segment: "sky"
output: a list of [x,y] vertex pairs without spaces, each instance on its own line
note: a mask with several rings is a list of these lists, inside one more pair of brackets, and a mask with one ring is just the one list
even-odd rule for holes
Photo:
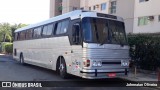
[[32,24],[43,21],[49,19],[49,4],[50,6],[49,1],[51,0],[0,0],[0,23],[9,22],[7,23],[16,24],[22,23],[25,24]]

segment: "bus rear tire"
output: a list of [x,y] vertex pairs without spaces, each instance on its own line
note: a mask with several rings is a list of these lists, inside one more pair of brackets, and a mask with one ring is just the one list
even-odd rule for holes
[[60,58],[60,61],[58,67],[58,71],[60,75],[63,79],[67,79],[68,77],[67,69],[65,61],[63,58]]

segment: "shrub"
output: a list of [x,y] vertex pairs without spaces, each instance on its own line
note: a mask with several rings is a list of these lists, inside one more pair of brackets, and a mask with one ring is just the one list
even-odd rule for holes
[[2,42],[1,45],[1,53],[5,53],[5,45],[8,43],[6,42]]
[[7,43],[5,46],[5,52],[9,54],[12,54],[13,52],[13,44],[11,43]]
[[4,42],[2,43],[1,44],[1,48],[0,46],[1,50],[0,52],[3,53],[9,53],[7,54],[12,53],[13,48],[13,44],[8,42]]
[[160,66],[160,34],[137,34],[131,35],[132,34],[128,35],[128,42],[130,46],[130,56],[136,65],[143,69],[150,70],[156,70],[158,66],[159,68]]

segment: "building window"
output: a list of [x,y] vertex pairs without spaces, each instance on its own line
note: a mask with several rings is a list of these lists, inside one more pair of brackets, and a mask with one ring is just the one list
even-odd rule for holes
[[96,8],[96,6],[93,6],[93,10],[97,9]]
[[150,0],[148,0],[139,0],[139,2],[146,2]]
[[106,3],[102,3],[101,6],[101,10],[106,10]]
[[112,1],[111,4],[111,9],[110,13],[113,14],[117,13],[116,12],[116,1]]
[[147,16],[143,17],[139,17],[138,20],[138,26],[148,25],[150,23],[154,21],[154,16]]
[[79,9],[77,7],[73,7],[73,11]]
[[89,7],[89,10],[91,10],[91,7]]
[[84,8],[82,7],[79,9],[84,10]]

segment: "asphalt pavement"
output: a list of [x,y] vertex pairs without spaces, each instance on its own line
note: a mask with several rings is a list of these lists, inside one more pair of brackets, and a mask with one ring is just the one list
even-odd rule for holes
[[[0,55],[0,81],[36,81],[41,81],[56,82],[54,83],[58,82],[60,84],[65,84],[66,82],[69,86],[70,83],[70,86],[69,87],[65,86],[66,87],[61,87],[61,85],[59,87],[55,87],[57,86],[50,88],[52,87],[44,88],[34,88],[34,90],[54,90],[52,89],[61,90],[97,90],[120,90],[118,89],[127,90],[154,90],[154,88],[140,87],[120,87],[120,83],[121,84],[124,82],[128,82],[123,79],[116,78],[114,79],[110,79],[92,80],[88,80],[80,78],[75,76],[71,76],[71,78],[67,79],[63,79],[54,71],[39,67],[31,65],[28,65],[28,64],[24,66],[22,65],[18,62],[11,58],[13,57],[9,55]],[[20,89],[23,90],[33,90],[33,88],[13,88],[11,89],[14,90]],[[10,90],[11,88],[0,88],[0,90]],[[78,82],[81,81],[83,82]],[[93,85],[90,84],[92,83]]]

